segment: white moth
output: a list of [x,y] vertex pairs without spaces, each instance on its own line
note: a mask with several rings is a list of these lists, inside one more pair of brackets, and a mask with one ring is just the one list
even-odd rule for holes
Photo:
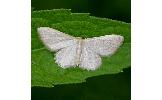
[[101,64],[101,57],[99,56],[109,56],[113,54],[119,47],[123,42],[124,41],[124,37],[119,35],[108,35],[97,37],[83,39],[79,37],[74,37],[59,31],[48,27],[40,27],[39,29],[38,27],[38,32],[40,35],[41,40],[42,40],[46,47],[52,51],[52,52],[56,52],[55,62],[61,67],[65,69],[65,68],[74,67],[78,66],[79,67],[83,69],[92,70],[96,70]]

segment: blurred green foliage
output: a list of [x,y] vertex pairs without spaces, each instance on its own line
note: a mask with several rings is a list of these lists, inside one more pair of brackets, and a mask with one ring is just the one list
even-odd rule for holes
[[131,21],[131,0],[32,0],[32,8],[33,6],[34,10],[51,9],[58,9],[63,8],[72,9],[72,12],[77,12],[82,13],[80,12],[87,13],[91,13],[91,15],[101,17],[113,19],[123,21],[130,23]]

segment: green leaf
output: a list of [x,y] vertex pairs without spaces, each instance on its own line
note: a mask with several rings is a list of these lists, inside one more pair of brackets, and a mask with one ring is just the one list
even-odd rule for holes
[[131,100],[131,69],[130,67],[123,70],[123,73],[113,74],[102,75],[88,78],[87,77],[86,82],[83,83],[71,84],[58,85],[52,88],[44,87],[32,87],[31,92],[31,94],[32,100]]
[[[119,21],[103,18],[98,18],[85,13],[71,13],[70,10],[66,9],[55,9],[55,10],[33,11],[32,14],[32,49],[32,86],[52,87],[55,85],[61,84],[78,83],[85,82],[85,80],[89,77],[90,77],[107,74],[113,74],[117,73],[122,72],[123,68],[126,68],[130,66],[130,54],[131,52],[130,47],[131,49],[130,39],[131,35],[130,34],[130,23],[127,23]],[[124,36],[125,40],[124,43],[113,56],[109,57],[103,57],[102,60],[102,64],[98,70],[93,71],[89,71],[78,68],[73,68],[63,69],[56,64],[54,60],[54,52],[50,52],[47,48],[45,48],[43,44],[40,40],[38,36],[37,29],[39,27],[44,27],[42,26],[54,28],[58,30],[66,33],[73,36],[81,37],[85,38],[89,37],[100,36],[110,34],[118,34]]]

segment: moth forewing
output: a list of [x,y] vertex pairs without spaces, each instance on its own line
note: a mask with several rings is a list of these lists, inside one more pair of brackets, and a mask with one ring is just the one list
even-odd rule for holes
[[124,37],[119,35],[105,35],[105,36],[90,38],[86,39],[86,43],[85,41],[87,47],[88,47],[93,51],[100,55],[101,56],[110,56],[115,53],[115,52],[120,46],[120,44],[121,46],[124,40]]
[[76,41],[74,41],[74,37],[68,35],[64,33],[54,29],[47,27],[41,27],[37,29],[37,30],[39,34],[40,38],[46,47],[51,51],[56,51],[60,49],[64,48],[68,46],[75,45],[76,43]]

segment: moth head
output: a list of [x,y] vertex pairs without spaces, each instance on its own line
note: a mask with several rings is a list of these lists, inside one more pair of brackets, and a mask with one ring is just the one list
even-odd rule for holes
[[78,39],[82,39],[82,37],[75,37]]

